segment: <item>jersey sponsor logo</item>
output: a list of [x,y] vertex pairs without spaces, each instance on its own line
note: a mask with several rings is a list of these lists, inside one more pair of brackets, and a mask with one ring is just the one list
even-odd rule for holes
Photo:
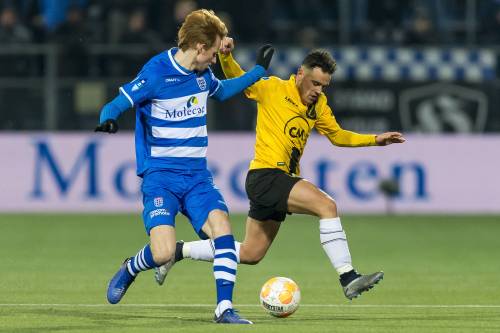
[[285,101],[286,101],[296,107],[299,107],[298,104],[293,101],[290,97],[286,96],[285,97]]
[[198,100],[196,96],[191,96],[188,100],[186,106],[188,107],[186,108],[190,108],[192,105],[196,105],[198,104]]
[[166,209],[162,208],[161,209],[157,209],[150,212],[150,218],[153,219],[154,217],[161,216],[169,216],[170,214]]
[[284,128],[284,134],[288,136],[292,139],[298,139],[299,141],[304,142],[307,140],[309,133],[309,124],[306,119],[300,116],[296,116],[287,121]]
[[182,121],[190,118],[199,117],[204,117],[206,114],[206,102],[208,95],[208,91],[204,92],[170,99],[160,100],[152,100],[151,116],[158,119],[173,121]]
[[198,107],[190,108],[184,107],[183,109],[165,110],[165,119],[170,120],[181,120],[189,118],[196,116],[201,116],[205,114],[206,110],[205,106],[201,106],[203,107]]
[[159,207],[163,206],[163,198],[161,197],[158,197],[154,198],[153,202],[155,207]]
[[140,89],[146,84],[147,80],[145,79],[141,79],[141,80],[133,85],[131,91],[134,92]]
[[166,78],[165,81],[166,83],[179,82],[180,82],[180,79],[176,78]]
[[186,106],[182,109],[175,109],[171,111],[167,110],[166,111],[166,119],[187,118],[191,116],[201,115],[205,114],[205,106],[197,107],[199,103],[198,98],[195,96],[191,96],[186,103]]
[[204,78],[202,77],[197,77],[196,80],[198,85],[201,90],[205,90],[207,88],[207,84]]

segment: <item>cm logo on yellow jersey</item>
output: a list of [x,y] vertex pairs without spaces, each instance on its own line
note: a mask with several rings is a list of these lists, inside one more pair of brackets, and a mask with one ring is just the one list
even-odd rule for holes
[[288,136],[293,140],[298,140],[301,144],[305,144],[305,142],[308,138],[310,129],[308,121],[304,118],[300,116],[296,116],[287,121],[284,128],[284,134]]

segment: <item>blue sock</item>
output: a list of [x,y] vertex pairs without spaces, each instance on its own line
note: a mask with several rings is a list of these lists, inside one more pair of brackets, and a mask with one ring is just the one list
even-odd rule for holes
[[148,270],[152,268],[159,266],[154,262],[150,246],[150,244],[148,244],[142,249],[128,262],[127,267],[128,272],[133,276],[136,276],[139,272]]
[[215,276],[217,292],[217,302],[216,315],[219,316],[227,309],[232,307],[232,298],[237,269],[237,260],[233,235],[225,235],[214,239],[215,255],[213,263],[214,276]]

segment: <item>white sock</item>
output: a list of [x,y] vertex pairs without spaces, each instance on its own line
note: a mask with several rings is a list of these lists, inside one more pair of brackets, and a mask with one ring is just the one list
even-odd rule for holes
[[353,269],[351,257],[349,250],[345,232],[343,230],[339,217],[336,218],[320,219],[320,240],[323,248],[330,260],[333,266],[340,275]]
[[215,314],[218,318],[226,309],[233,307],[232,302],[228,300],[222,300],[217,306],[215,310]]
[[[182,252],[184,258],[190,258],[194,260],[206,261],[213,262],[214,256],[214,245],[212,240],[208,239],[209,240],[203,240],[188,242],[184,242]],[[240,262],[240,252],[241,242],[235,242],[235,247],[236,255],[238,263]]]

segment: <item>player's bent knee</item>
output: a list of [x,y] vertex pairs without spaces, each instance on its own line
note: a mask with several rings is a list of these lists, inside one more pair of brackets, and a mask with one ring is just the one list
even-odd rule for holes
[[162,265],[168,262],[173,258],[174,248],[170,248],[169,246],[158,246],[158,244],[152,244],[151,251],[152,249],[152,254],[154,262],[158,265]]
[[264,257],[265,256],[265,252],[252,252],[248,253],[246,252],[242,252],[240,249],[240,262],[247,265],[255,265],[259,263]]
[[221,210],[216,209],[211,211],[209,215],[207,220],[203,226],[202,229],[210,238],[214,239],[224,235],[232,234],[232,231],[228,216],[226,212]]
[[338,216],[337,207],[337,206],[334,200],[330,198],[327,199],[324,200],[323,199],[319,208],[319,216],[320,218],[324,218],[337,217]]
[[240,262],[247,265],[256,265],[264,258],[262,257],[250,257],[243,260]]

